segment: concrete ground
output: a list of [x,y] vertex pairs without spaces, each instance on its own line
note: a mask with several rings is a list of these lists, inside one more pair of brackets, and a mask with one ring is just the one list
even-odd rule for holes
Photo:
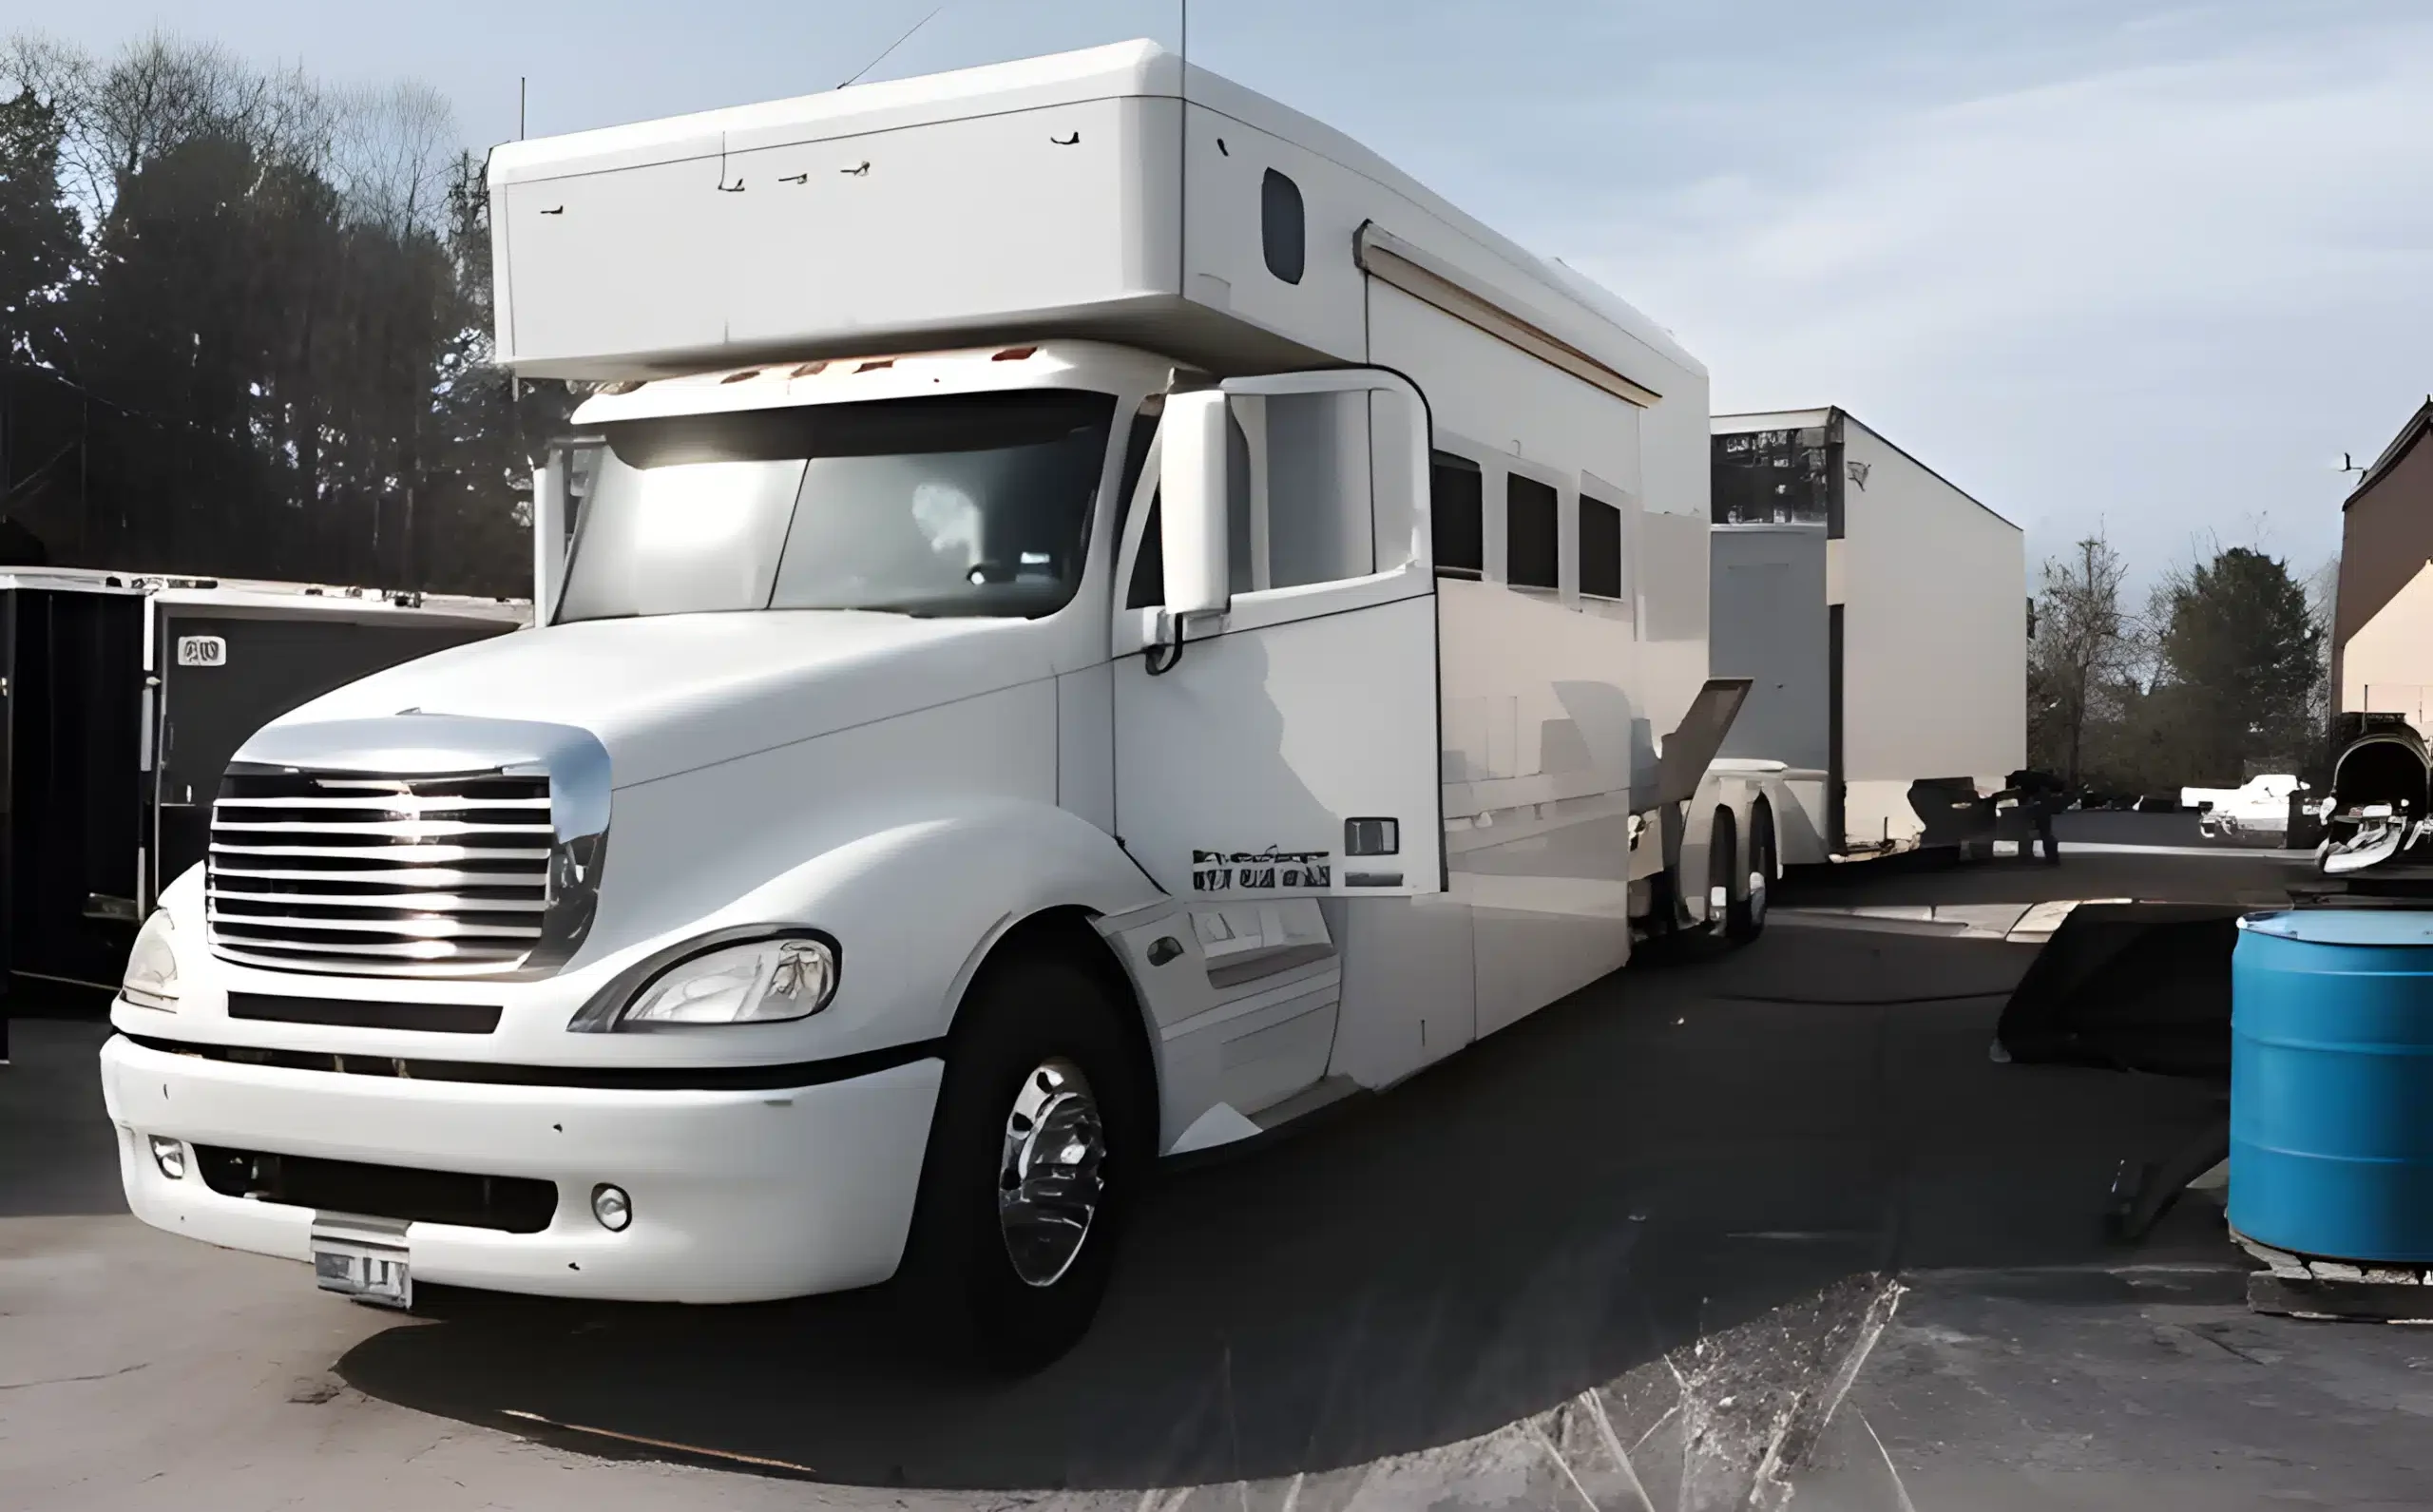
[[[1727,959],[1629,969],[1285,1143],[1171,1180],[1143,1215],[1099,1325],[1078,1351],[1030,1382],[992,1385],[941,1375],[894,1349],[886,1293],[727,1311],[574,1306],[431,1290],[414,1317],[361,1310],[315,1292],[302,1266],[215,1250],[144,1229],[124,1212],[92,1064],[102,1027],[61,1018],[15,1025],[16,1067],[0,1075],[0,1508],[262,1508],[1255,1507],[1960,1508],[2433,1506],[2433,1340],[2417,1331],[2252,1316],[2216,1208],[2193,1196],[2137,1250],[2107,1248],[2098,1219],[2117,1160],[2164,1149],[2214,1113],[2207,1088],[2157,1079],[1989,1062],[1990,1028],[2032,946],[1787,924]],[[2267,892],[2285,872],[2264,858],[2084,855],[2062,864],[1803,878],[1783,892],[1791,907]]]

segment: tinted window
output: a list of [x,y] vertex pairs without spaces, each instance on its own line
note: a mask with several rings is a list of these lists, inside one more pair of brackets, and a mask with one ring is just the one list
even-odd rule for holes
[[1558,491],[1542,482],[1512,473],[1507,478],[1507,582],[1515,585],[1552,588],[1559,586]]
[[1579,530],[1579,562],[1580,594],[1614,599],[1622,597],[1621,511],[1616,507],[1583,494],[1580,501]]
[[1438,575],[1477,579],[1484,576],[1483,476],[1478,465],[1456,455],[1439,451],[1432,454],[1430,479],[1432,543],[1435,569]]
[[1134,609],[1158,607],[1163,603],[1161,523],[1158,492],[1152,490],[1141,540],[1124,606]]
[[1159,425],[1159,417],[1155,411],[1145,409],[1133,421],[1128,436],[1121,478],[1115,502],[1116,510],[1113,533],[1114,550],[1120,553],[1135,493]]
[[1304,275],[1306,257],[1306,229],[1304,205],[1300,190],[1292,179],[1272,168],[1267,170],[1262,182],[1261,204],[1262,241],[1266,265],[1273,276],[1289,284],[1297,284]]

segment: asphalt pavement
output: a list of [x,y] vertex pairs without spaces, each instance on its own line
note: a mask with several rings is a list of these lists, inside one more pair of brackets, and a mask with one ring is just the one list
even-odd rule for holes
[[[104,1027],[67,1018],[18,1022],[0,1088],[0,1508],[240,1508],[1276,1507],[2021,1508],[2433,1505],[2433,1341],[2414,1331],[2252,1316],[2217,1207],[2192,1194],[2139,1248],[2107,1246],[2098,1219],[2117,1162],[2168,1148],[2215,1113],[2213,1091],[2168,1080],[1989,1062],[1992,1023],[2034,946],[1786,925],[1727,958],[1635,966],[1396,1088],[1256,1153],[1172,1178],[1142,1215],[1097,1329],[1069,1358],[1016,1385],[952,1377],[902,1353],[889,1292],[718,1310],[554,1304],[430,1288],[415,1316],[372,1311],[316,1292],[302,1266],[212,1249],[143,1228],[124,1212],[93,1064]],[[2062,865],[1883,870],[1792,883],[1786,904],[2264,894],[2289,871],[2271,858],[2066,856]]]

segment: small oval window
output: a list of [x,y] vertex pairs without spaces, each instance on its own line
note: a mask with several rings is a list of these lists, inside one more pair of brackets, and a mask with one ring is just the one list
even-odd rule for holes
[[1272,168],[1265,172],[1262,187],[1262,235],[1265,262],[1271,274],[1288,284],[1297,284],[1303,277],[1306,259],[1305,210],[1300,189],[1291,178]]

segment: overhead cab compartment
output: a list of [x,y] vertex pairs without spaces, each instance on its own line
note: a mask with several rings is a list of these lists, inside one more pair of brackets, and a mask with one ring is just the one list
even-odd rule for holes
[[494,167],[493,207],[507,278],[498,304],[500,350],[525,373],[596,376],[608,370],[651,371],[852,344],[867,334],[954,333],[976,326],[1061,325],[1084,309],[1103,316],[1175,296],[1173,207],[1149,202],[1164,177],[1146,173],[1146,140],[1174,141],[1174,103],[1135,98],[1082,100],[1001,114],[871,129],[855,118],[809,118],[666,139],[650,162],[642,147]]
[[1635,403],[1652,404],[1695,365],[1644,317],[1474,223],[1346,138],[1216,76],[1188,69],[1177,57],[1144,42],[499,146],[489,163],[499,356],[522,376],[599,381],[660,376],[789,359],[886,354],[1047,337],[1105,339],[1151,351],[1223,374],[1369,360],[1366,289],[1382,265],[1434,289],[1433,301]]

